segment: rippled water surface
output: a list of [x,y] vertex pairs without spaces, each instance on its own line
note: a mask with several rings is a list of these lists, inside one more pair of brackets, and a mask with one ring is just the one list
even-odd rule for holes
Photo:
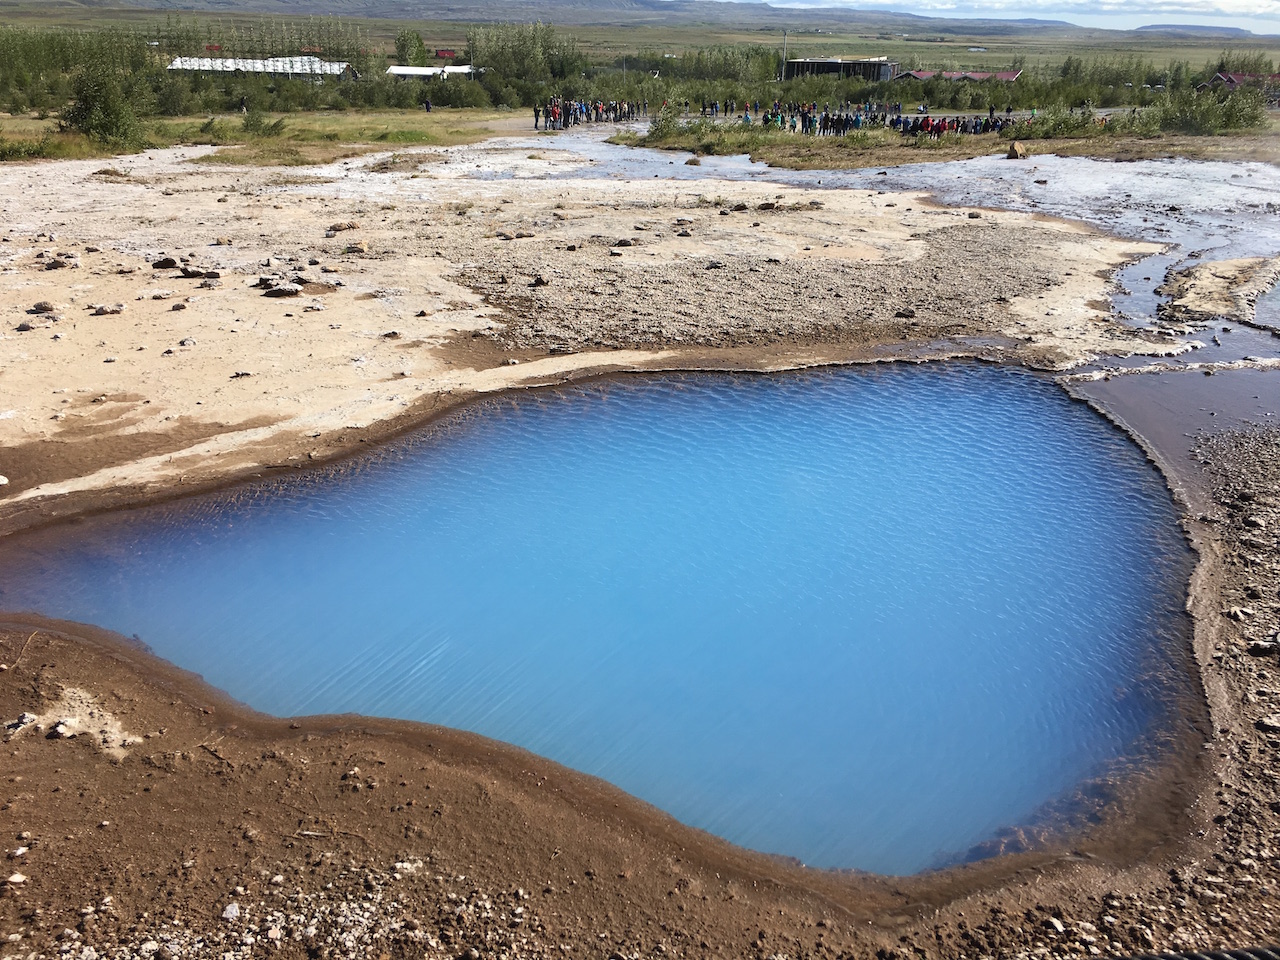
[[444,723],[511,742],[605,778],[689,823],[753,848],[795,856],[811,864],[904,873],[953,860],[1139,748],[1151,729],[1169,724],[1186,640],[1181,605],[1190,559],[1161,479],[1120,433],[1038,377],[1002,369],[956,365],[805,373],[777,377],[695,376],[616,380],[491,400],[451,417],[413,441],[341,471],[177,506],[156,507],[11,541],[0,556],[0,607],[96,623],[141,638],[158,652],[258,708],[279,714],[351,711]]

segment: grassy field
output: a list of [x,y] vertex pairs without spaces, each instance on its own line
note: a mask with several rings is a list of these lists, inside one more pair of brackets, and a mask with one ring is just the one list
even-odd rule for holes
[[[279,131],[267,136],[246,131],[243,116],[166,118],[146,124],[148,145],[213,144],[222,148],[201,162],[289,166],[316,164],[400,146],[449,146],[475,142],[523,128],[510,111],[436,109],[428,113],[423,110],[269,114],[260,117],[268,131],[279,121]],[[111,156],[115,152],[78,134],[59,132],[57,120],[0,115],[0,134],[5,140],[34,142],[48,137],[46,158],[67,159]]]
[[[1217,57],[1226,45],[1237,51],[1258,52],[1280,61],[1280,37],[1260,37],[1246,42],[1211,39],[1186,39],[1080,28],[1072,31],[1045,31],[1042,36],[994,36],[979,34],[938,38],[878,34],[853,30],[818,33],[806,28],[806,12],[796,10],[796,22],[786,41],[788,56],[880,56],[933,68],[990,69],[1008,66],[1020,57],[1029,66],[1059,63],[1068,56],[1119,58],[1134,56],[1152,60],[1158,67],[1184,60],[1196,68]],[[716,45],[764,44],[782,49],[781,31],[769,29],[742,29],[715,23],[696,26],[629,26],[616,27],[559,25],[576,38],[591,59],[611,64],[642,50],[676,54],[692,49]],[[96,28],[111,26],[147,26],[164,20],[158,11],[104,8],[47,0],[0,0],[0,21],[14,26]],[[420,32],[428,49],[464,49],[468,23],[425,20],[352,18],[343,21],[366,33],[374,47],[391,53],[397,33],[406,28]],[[269,18],[259,14],[233,13],[227,14],[181,13],[183,21],[241,26]],[[986,47],[985,51],[971,51],[969,47]]]
[[[847,169],[964,159],[1009,151],[1010,141],[997,135],[948,135],[939,140],[905,138],[888,129],[863,131],[844,137],[816,137],[725,124],[714,136],[681,132],[658,140],[637,134],[621,134],[612,142],[704,154],[727,155],[747,154],[756,161],[791,169]],[[1219,136],[1158,135],[1149,137],[1104,136],[1021,141],[1031,155],[1087,156],[1129,160],[1180,157],[1198,159],[1259,161],[1280,165],[1280,113],[1272,113],[1267,127]]]

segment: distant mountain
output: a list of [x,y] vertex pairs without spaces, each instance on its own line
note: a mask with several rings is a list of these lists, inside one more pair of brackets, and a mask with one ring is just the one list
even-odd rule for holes
[[1221,37],[1240,39],[1251,39],[1258,36],[1248,29],[1234,27],[1178,24],[1157,24],[1143,26],[1136,28],[1136,32],[1160,33],[1180,36]]
[[883,11],[828,7],[788,8],[741,0],[306,0],[305,4],[295,0],[72,0],[71,5],[97,9],[126,8],[171,12],[264,13],[290,17],[332,15],[381,19],[479,22],[543,20],[561,25],[602,26],[724,25],[750,29],[858,30],[862,32],[908,34],[914,38],[1037,35],[1078,32],[1080,28],[1064,21],[1032,19],[952,19]]

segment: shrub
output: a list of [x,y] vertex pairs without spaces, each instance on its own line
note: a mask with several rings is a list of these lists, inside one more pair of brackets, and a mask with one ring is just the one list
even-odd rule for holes
[[142,144],[142,131],[132,106],[126,98],[116,77],[101,67],[87,67],[76,75],[73,85],[73,101],[63,112],[61,121],[64,127],[77,131],[96,141],[115,147],[134,148]]

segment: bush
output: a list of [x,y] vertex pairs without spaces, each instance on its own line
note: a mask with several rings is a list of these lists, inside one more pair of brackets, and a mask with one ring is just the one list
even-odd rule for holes
[[62,113],[62,125],[85,135],[91,139],[114,147],[135,148],[142,145],[142,132],[135,113],[114,75],[101,68],[89,67],[77,74],[73,84],[73,101]]
[[262,110],[252,109],[246,113],[242,122],[242,126],[245,133],[255,137],[273,137],[280,136],[284,130],[284,122],[283,118],[278,119],[273,123],[268,124]]
[[1211,135],[1263,125],[1267,119],[1264,98],[1259,90],[1248,88],[1229,92],[1184,90],[1167,96],[1145,110],[1147,122],[1162,132],[1202,135]]
[[9,141],[0,131],[0,162],[4,161],[43,158],[51,155],[52,137],[47,131],[39,140],[19,140]]

